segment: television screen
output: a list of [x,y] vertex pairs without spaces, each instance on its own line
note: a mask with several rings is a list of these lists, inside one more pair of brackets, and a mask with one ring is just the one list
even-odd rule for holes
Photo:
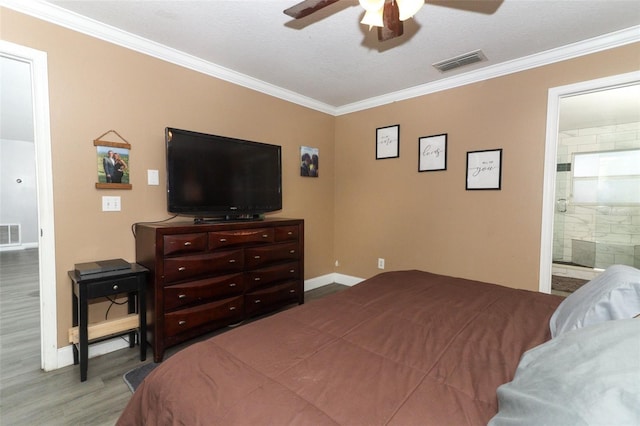
[[281,172],[281,150],[280,146],[172,128],[167,128],[165,133],[167,153],[167,199],[169,212],[205,218],[251,218],[264,213],[282,209]]

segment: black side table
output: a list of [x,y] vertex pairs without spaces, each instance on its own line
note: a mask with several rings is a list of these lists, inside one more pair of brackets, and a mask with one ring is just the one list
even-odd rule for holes
[[[77,334],[77,340],[73,337],[70,329],[70,340],[73,344],[74,364],[80,364],[80,375],[81,381],[86,381],[88,365],[88,344],[118,335],[129,334],[130,348],[135,346],[136,327],[138,331],[138,340],[140,348],[140,360],[144,361],[146,357],[146,307],[145,292],[148,269],[135,263],[130,263],[130,269],[86,275],[82,276],[74,270],[67,272],[72,281],[73,326],[78,327]],[[127,293],[128,297],[128,314],[137,314],[138,324],[131,325],[131,321],[112,320],[90,325],[96,332],[89,343],[88,304],[91,299],[115,295]]]

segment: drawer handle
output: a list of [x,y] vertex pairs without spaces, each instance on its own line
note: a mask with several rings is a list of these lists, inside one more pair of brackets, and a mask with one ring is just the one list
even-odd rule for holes
[[288,233],[289,236],[293,235],[293,233],[294,232],[290,231]]
[[181,272],[186,270],[186,267],[182,266],[178,268],[178,272],[179,271]]
[[235,259],[231,259],[230,258],[229,263],[234,263],[237,261]]
[[267,234],[263,234],[262,236],[263,238],[267,238],[270,236]]
[[179,299],[183,299],[187,297],[186,294],[179,294],[178,297]]
[[186,324],[186,321],[185,320],[181,320],[178,322],[178,326],[179,325],[181,326]]
[[254,281],[259,281],[262,279],[260,277],[256,277],[255,279],[254,277]]
[[113,285],[113,290],[118,290],[119,286],[116,284]]
[[230,287],[234,287],[238,284],[234,283],[230,283],[229,285]]
[[219,241],[221,242],[225,242],[228,240],[225,238],[220,238]]
[[188,241],[184,243],[184,246],[191,246],[192,244],[192,243]]
[[292,273],[295,273],[295,269],[292,269],[288,272]]
[[293,250],[288,251],[291,253],[289,254],[293,254],[297,251]]
[[256,304],[261,303],[261,300],[259,299],[257,299],[253,302]]
[[257,255],[253,257],[255,258],[253,259],[259,259],[262,257],[258,255]]
[[292,289],[288,292],[293,293],[297,292],[296,291],[295,289]]
[[237,308],[234,306],[232,306],[228,309],[231,311],[235,310]]

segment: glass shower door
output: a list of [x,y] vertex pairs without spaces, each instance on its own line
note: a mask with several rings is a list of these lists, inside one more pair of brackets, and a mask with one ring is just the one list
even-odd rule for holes
[[624,264],[640,267],[640,85],[633,84],[565,97],[560,100],[559,131],[557,150],[557,162],[553,246],[553,263],[603,269],[613,264]]

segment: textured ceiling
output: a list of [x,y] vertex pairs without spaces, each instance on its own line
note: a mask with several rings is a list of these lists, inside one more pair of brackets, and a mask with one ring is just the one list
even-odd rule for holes
[[[562,0],[556,1],[534,0],[429,0],[414,18],[405,22],[405,36],[382,43],[377,41],[376,32],[359,23],[364,11],[355,0],[342,0],[306,18],[293,20],[281,12],[299,0],[126,1],[70,1],[50,0],[49,3],[188,54],[237,73],[334,107],[339,107],[419,86],[478,69],[494,66],[635,26],[640,25],[640,2],[608,0]],[[488,60],[443,74],[433,68],[431,64],[481,48]]]

